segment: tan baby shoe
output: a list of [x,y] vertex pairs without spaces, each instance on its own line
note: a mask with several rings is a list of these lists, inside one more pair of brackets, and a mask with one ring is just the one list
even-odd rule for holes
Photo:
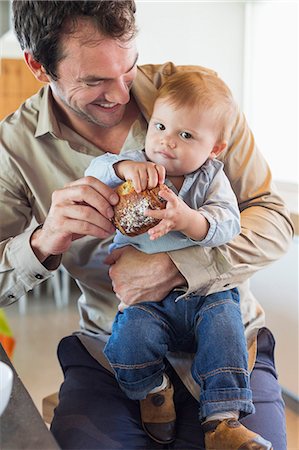
[[143,428],[152,439],[157,442],[163,444],[169,444],[175,440],[175,426],[176,414],[173,399],[174,390],[170,380],[168,386],[164,389],[156,393],[148,394],[146,398],[140,401],[141,416]]
[[259,435],[249,430],[238,421],[234,419],[226,419],[222,421],[216,420],[203,423],[202,426],[205,433],[205,446],[206,450],[273,450],[272,444],[268,441],[267,441]]

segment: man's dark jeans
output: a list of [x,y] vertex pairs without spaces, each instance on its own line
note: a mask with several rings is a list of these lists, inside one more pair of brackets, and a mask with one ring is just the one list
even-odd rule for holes
[[[81,450],[114,450],[118,449],[133,450],[166,449],[194,450],[204,449],[204,438],[198,418],[198,403],[191,395],[169,364],[165,370],[171,378],[175,389],[175,401],[177,416],[177,440],[169,446],[158,445],[146,435],[141,426],[139,402],[128,398],[121,390],[113,375],[99,364],[88,352],[76,336],[69,336],[62,340],[58,349],[58,355],[65,376],[65,380],[60,391],[60,403],[56,410],[51,429],[58,443],[62,449]],[[258,352],[255,366],[251,376],[251,386],[256,413],[245,417],[241,422],[250,429],[260,434],[266,439],[271,441],[275,450],[286,450],[286,435],[284,406],[274,364],[274,338],[268,329],[262,328],[258,337]]]

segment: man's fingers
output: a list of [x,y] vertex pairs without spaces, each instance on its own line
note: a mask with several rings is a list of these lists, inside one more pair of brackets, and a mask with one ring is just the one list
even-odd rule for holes
[[67,216],[73,218],[82,219],[96,223],[102,220],[102,218],[109,221],[114,215],[113,207],[99,194],[92,192],[89,187],[87,192],[81,192],[85,190],[80,188],[78,189],[70,187],[64,192],[55,192],[52,197],[53,201],[52,205],[52,210],[61,214],[61,216]]
[[53,236],[58,236],[54,240],[60,243],[62,236],[73,235],[84,236],[88,235],[100,238],[104,238],[109,236],[116,230],[110,221],[114,214],[113,205],[118,202],[118,196],[113,190],[93,177],[85,177],[70,183],[61,189],[55,191],[52,195],[52,204],[47,218],[45,224],[49,233]]
[[[75,204],[71,205],[60,205],[55,208],[58,213],[58,209],[61,209],[61,213],[57,215],[57,227],[66,228],[66,220],[71,220],[73,226],[73,223],[78,222],[82,224],[82,232],[79,234],[89,234],[85,232],[88,229],[92,229],[95,231],[97,228],[104,231],[110,235],[115,232],[115,228],[112,224],[109,219],[102,215],[98,213],[98,211],[92,207],[86,204]],[[72,232],[76,232],[74,229]]]
[[119,200],[118,196],[114,190],[94,177],[90,176],[87,176],[69,183],[64,187],[70,187],[77,186],[82,188],[82,193],[86,192],[84,187],[90,187],[92,188],[112,205],[116,205],[117,204]]
[[112,235],[115,230],[111,224],[111,228],[103,227],[98,226],[86,221],[80,220],[75,220],[67,217],[64,221],[63,227],[59,231],[62,233],[67,233],[73,235],[87,236],[91,236],[96,237],[102,239]]
[[[75,204],[85,206],[89,206],[108,219],[112,218],[114,213],[113,208],[110,202],[111,197],[113,200],[116,198],[118,202],[118,197],[116,193],[110,195],[109,201],[97,190],[93,186],[87,185],[77,184],[79,185],[73,184],[61,189],[54,192],[52,196],[53,205],[73,205]],[[107,190],[103,189],[103,193],[107,194]]]

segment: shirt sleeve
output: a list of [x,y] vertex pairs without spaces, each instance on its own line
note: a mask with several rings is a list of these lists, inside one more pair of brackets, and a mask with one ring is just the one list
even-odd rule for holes
[[61,257],[55,256],[49,258],[46,265],[41,264],[35,255],[30,245],[30,238],[37,225],[32,223],[32,211],[25,185],[21,174],[16,167],[12,167],[12,162],[6,157],[4,149],[1,147],[1,175],[0,198],[1,221],[0,226],[0,305],[5,306],[14,302],[36,286],[54,274],[51,272],[59,266]]
[[241,215],[241,233],[227,244],[216,247],[200,247],[196,246],[186,249],[178,250],[168,253],[174,263],[185,278],[187,283],[187,293],[196,292],[203,295],[232,288],[245,281],[257,271],[282,256],[287,250],[291,241],[293,230],[289,214],[272,181],[271,173],[267,164],[257,147],[252,134],[243,115],[239,115],[227,150],[222,157],[225,172],[237,198]]
[[35,287],[47,279],[53,276],[51,269],[56,269],[60,264],[61,256],[53,256],[47,259],[47,268],[37,259],[30,245],[30,238],[34,230],[30,229],[13,238],[1,242],[0,249],[2,256],[0,267],[0,275],[4,275],[7,271],[11,273],[9,278],[0,276],[0,306],[7,306],[13,303]]
[[216,247],[227,243],[240,233],[240,215],[237,200],[228,180],[223,171],[222,165],[218,160],[216,165],[211,165],[211,170],[205,174],[209,179],[207,190],[205,194],[205,200],[203,205],[198,210],[206,219],[209,223],[209,229],[205,238],[199,242],[199,246]]
[[85,176],[92,176],[98,179],[112,188],[116,187],[124,181],[118,177],[115,172],[113,165],[118,162],[126,160],[138,161],[142,162],[146,160],[144,155],[142,151],[136,151],[127,151],[117,155],[111,153],[107,153],[93,159],[91,163],[85,172]]

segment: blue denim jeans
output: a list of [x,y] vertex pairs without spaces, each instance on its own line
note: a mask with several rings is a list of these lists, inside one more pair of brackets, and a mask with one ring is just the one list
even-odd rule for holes
[[194,353],[192,372],[193,377],[200,386],[199,416],[201,420],[210,415],[218,412],[235,410],[240,411],[241,417],[253,412],[252,395],[249,384],[249,373],[247,367],[247,350],[239,304],[239,297],[237,288],[205,296],[191,295],[186,299],[176,300],[180,293],[172,292],[161,303],[145,302],[126,309],[117,315],[113,325],[112,334],[105,348],[104,352],[115,372],[116,377],[121,388],[130,399],[137,400],[145,398],[149,391],[161,384],[165,366],[165,356],[168,351],[180,351]]
[[[204,450],[204,435],[198,417],[198,403],[189,392],[169,363],[166,363],[166,372],[174,386],[174,399],[177,417],[176,424],[176,440],[172,444],[164,445],[156,443],[144,432],[140,417],[140,406],[139,401],[129,399],[120,388],[113,375],[91,356],[76,335],[63,338],[58,347],[58,357],[65,377],[59,393],[59,404],[55,411],[54,419],[51,425],[51,430],[61,449],[66,450],[167,450]],[[241,419],[242,424],[272,442],[274,450],[287,450],[284,406],[274,364],[274,338],[268,329],[264,328],[259,331],[257,342],[257,359],[251,375],[251,385],[256,412]],[[95,338],[95,345],[102,349],[102,342]]]

